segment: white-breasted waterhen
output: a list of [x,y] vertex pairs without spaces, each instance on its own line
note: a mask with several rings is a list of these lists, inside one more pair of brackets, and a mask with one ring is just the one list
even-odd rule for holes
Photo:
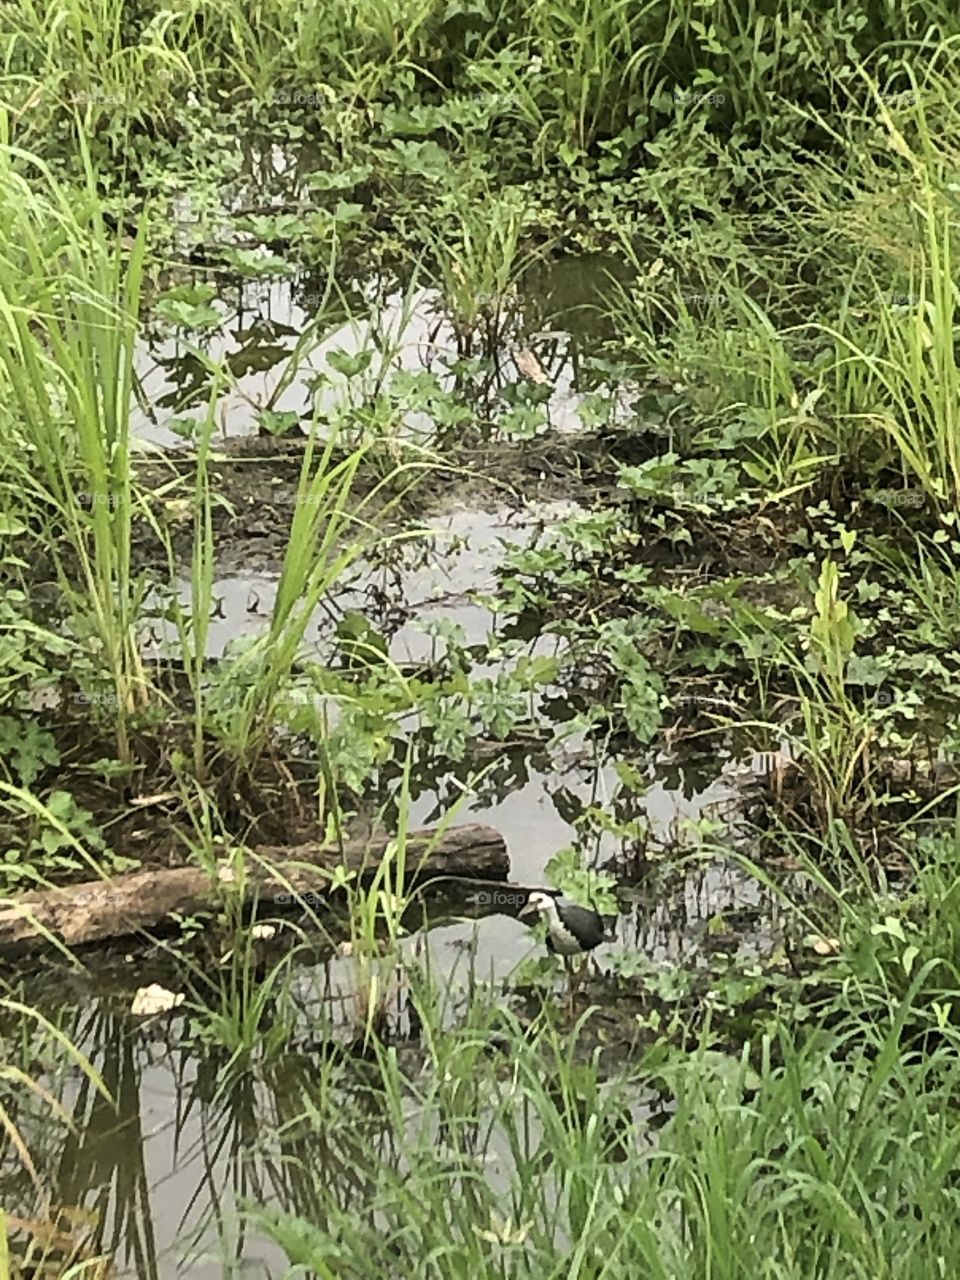
[[541,891],[533,891],[518,914],[518,918],[536,913],[547,925],[546,945],[549,952],[561,956],[570,981],[570,1000],[572,1005],[574,991],[572,970],[569,963],[570,958],[589,953],[605,939],[604,918],[596,911],[576,904],[559,901],[552,895]]

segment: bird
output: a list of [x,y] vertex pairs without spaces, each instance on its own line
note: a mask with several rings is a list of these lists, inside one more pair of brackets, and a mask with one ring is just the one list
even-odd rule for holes
[[541,891],[533,891],[529,896],[526,903],[518,913],[518,918],[536,913],[547,925],[546,945],[549,952],[561,956],[570,982],[569,996],[572,1007],[574,993],[573,972],[569,962],[571,958],[589,953],[597,947],[605,938],[604,918],[596,911],[576,904],[560,902],[551,894]]
[[534,891],[529,896],[526,903],[517,914],[522,917],[535,912],[547,922],[547,949],[552,953],[567,957],[584,954],[594,949],[604,940],[605,934],[603,919],[597,911],[574,904],[558,902],[554,895],[541,891]]

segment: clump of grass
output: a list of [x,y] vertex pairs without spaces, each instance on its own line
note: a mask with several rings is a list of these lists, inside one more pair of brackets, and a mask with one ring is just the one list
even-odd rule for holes
[[6,147],[0,151],[0,199],[8,238],[0,259],[0,369],[9,406],[15,410],[16,447],[4,457],[8,484],[20,487],[21,507],[42,529],[43,554],[52,555],[74,638],[87,648],[86,664],[74,673],[79,683],[104,682],[111,696],[102,696],[102,686],[91,691],[91,707],[113,711],[119,757],[130,761],[129,719],[150,697],[134,629],[143,590],[131,571],[132,527],[137,500],[131,466],[131,414],[134,349],[138,323],[145,248],[142,232],[128,251],[105,226],[96,206],[96,180],[88,164],[86,190],[81,200],[40,165],[41,182],[29,184],[17,170],[24,157]]
[[[225,1091],[243,1074],[255,1066],[275,1061],[288,1047],[297,1017],[297,1009],[291,993],[291,969],[295,956],[295,949],[286,950],[280,958],[267,965],[260,964],[261,941],[258,926],[238,924],[222,933],[227,949],[214,962],[213,972],[192,962],[188,964],[195,992],[191,1008],[191,1027],[193,1033],[209,1050],[224,1054],[219,1076],[221,1091]],[[231,936],[234,940],[232,947],[225,942]]]
[[[394,535],[382,533],[383,523],[404,492],[435,464],[417,456],[376,477],[365,491],[357,494],[359,472],[372,447],[370,442],[341,450],[333,429],[323,443],[317,442],[316,421],[306,446],[288,539],[269,625],[249,645],[219,666],[215,683],[202,694],[198,712],[202,720],[195,733],[196,752],[202,754],[204,737],[209,731],[218,741],[235,773],[250,772],[268,746],[290,690],[295,663],[304,658],[304,639],[322,601],[326,599],[373,543],[392,538],[413,538],[424,531],[410,529]],[[210,552],[194,553],[194,609],[203,608],[204,597],[211,589]],[[322,720],[327,696],[338,683],[314,664],[320,686],[316,692]],[[189,646],[192,665],[196,668],[201,624]],[[204,520],[203,543],[209,543],[209,522]]]
[[[776,733],[789,744],[791,754],[809,787],[810,801],[819,833],[824,834],[839,820],[857,830],[876,799],[870,748],[877,734],[876,707],[870,703],[863,705],[854,698],[849,678],[850,665],[855,653],[859,624],[840,592],[840,571],[837,562],[827,559],[822,562],[807,634],[801,637],[798,648],[784,638],[768,615],[747,605],[740,606],[743,620],[766,637],[772,648],[773,663],[793,682],[802,732],[785,722],[774,725],[761,721],[763,734]],[[758,683],[761,690],[770,678],[758,672]]]
[[[365,1214],[316,1179],[317,1203],[306,1218],[259,1210],[252,1216],[284,1249],[291,1263],[323,1276],[360,1277],[375,1270],[406,1272],[442,1276],[577,1275],[604,1277],[707,1275],[728,1278],[827,1275],[928,1277],[960,1242],[950,1188],[960,1140],[945,1114],[958,1083],[958,1032],[946,1025],[936,1046],[917,1053],[907,1037],[907,1021],[918,1015],[912,987],[901,1001],[880,1002],[867,1016],[838,993],[832,1025],[798,1039],[781,1020],[737,1054],[717,1051],[708,1026],[698,1049],[684,1054],[659,1046],[605,1082],[599,1056],[577,1053],[578,1029],[561,1031],[550,1022],[526,1028],[507,1012],[478,999],[459,1026],[440,1027],[429,991],[414,990],[424,1027],[425,1061],[413,1084],[395,1052],[382,1047],[377,1054],[379,1111],[391,1139],[366,1152]],[[651,1083],[671,1104],[655,1128],[648,1122]],[[333,1131],[362,1132],[360,1102],[355,1122],[339,1103]]]
[[420,229],[428,251],[427,272],[432,270],[454,332],[460,355],[472,355],[477,334],[483,355],[493,356],[503,339],[504,330],[517,299],[515,287],[520,276],[544,251],[524,244],[533,215],[520,193],[512,190],[497,191],[485,183],[466,182],[466,189],[451,193],[439,222],[421,217]]
[[906,476],[913,476],[939,506],[953,510],[960,504],[960,417],[957,412],[960,375],[954,341],[956,294],[951,237],[951,213],[936,207],[928,191],[924,217],[928,243],[921,253],[911,290],[916,292],[916,301],[909,307],[894,306],[881,294],[877,306],[878,337],[872,351],[864,350],[855,339],[836,333],[837,344],[849,360],[853,377],[861,366],[869,376],[866,405],[870,421],[895,443]]

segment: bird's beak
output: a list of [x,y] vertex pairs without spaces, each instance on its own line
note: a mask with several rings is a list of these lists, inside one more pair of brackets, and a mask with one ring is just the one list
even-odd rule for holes
[[534,913],[537,909],[529,900],[518,912],[518,918],[527,915]]

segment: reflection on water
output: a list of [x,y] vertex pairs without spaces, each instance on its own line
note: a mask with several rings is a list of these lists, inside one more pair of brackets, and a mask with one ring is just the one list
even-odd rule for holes
[[[332,1067],[323,1045],[331,1038],[347,1044],[357,1032],[357,964],[328,945],[298,958],[288,980],[299,1018],[286,1053],[222,1092],[224,1057],[180,1042],[182,1016],[140,1032],[122,1012],[134,987],[152,979],[142,959],[119,974],[111,997],[101,970],[64,1017],[121,1102],[117,1117],[84,1085],[72,1100],[79,1136],[66,1142],[60,1179],[67,1196],[99,1207],[108,1244],[130,1275],[165,1277],[284,1274],[276,1247],[242,1227],[241,1203],[274,1204],[319,1222],[315,1174],[348,1205],[362,1203],[372,1147],[384,1161],[400,1159],[387,1145],[388,1128],[370,1098],[365,1130],[320,1130],[301,1121],[306,1109],[322,1104],[318,1090],[341,1089],[355,1101],[363,1066]],[[559,850],[575,844],[589,866],[614,868],[624,892],[614,938],[595,953],[601,973],[621,951],[643,953],[657,966],[697,962],[711,920],[737,912],[741,954],[768,953],[775,940],[775,907],[755,882],[726,861],[657,862],[663,848],[696,850],[696,824],[704,819],[725,822],[728,842],[735,843],[744,767],[731,759],[651,761],[646,791],[624,794],[612,762],[583,740],[570,739],[562,753],[549,753],[535,741],[496,745],[486,770],[478,779],[474,762],[421,761],[411,778],[411,827],[433,825],[456,804],[456,822],[480,821],[495,827],[506,839],[515,884],[543,884],[546,864]],[[380,625],[393,616],[389,654],[398,662],[427,662],[444,643],[422,631],[422,623],[435,618],[460,625],[468,645],[486,646],[496,631],[497,617],[479,597],[493,592],[504,546],[527,542],[531,527],[567,515],[568,504],[551,504],[516,515],[505,510],[454,510],[436,519],[437,540],[425,550],[413,548],[388,569],[364,564],[336,602],[340,608],[361,608]],[[480,983],[498,992],[538,946],[510,903],[476,903],[449,896],[435,904],[428,928],[419,928],[421,908],[411,910],[402,951],[408,961],[427,968],[448,1002],[445,1018],[455,1023]],[[220,658],[231,641],[261,631],[275,599],[276,575],[243,573],[219,578],[214,593],[222,602],[210,626],[209,655]],[[423,1064],[401,974],[390,992],[390,1027],[413,1076]],[[642,825],[646,835],[640,852],[625,838],[575,825],[589,805]],[[307,635],[318,656],[330,651],[332,618],[323,612]],[[507,1185],[510,1174],[509,1148],[495,1140],[488,1175]],[[175,637],[159,621],[154,652],[161,653]],[[417,1115],[410,1123],[436,1126],[437,1117]],[[495,661],[476,672],[496,673]]]
[[[183,334],[152,323],[136,356],[140,407],[132,423],[135,436],[152,446],[177,447],[185,441],[170,425],[177,417],[204,416],[210,391],[210,372],[193,348],[230,372],[230,385],[217,404],[216,421],[224,438],[257,435],[261,409],[294,414],[307,426],[315,409],[323,422],[345,402],[357,404],[400,370],[411,376],[426,370],[436,373],[443,390],[470,389],[469,397],[491,414],[499,396],[522,380],[511,353],[525,346],[533,352],[553,389],[546,406],[548,423],[562,432],[581,429],[582,395],[598,383],[583,363],[605,335],[600,304],[611,275],[624,275],[617,260],[595,255],[542,264],[524,278],[503,348],[479,382],[461,366],[453,329],[446,320],[442,296],[433,288],[404,286],[391,277],[347,281],[332,289],[315,277],[224,281],[221,294],[209,303],[221,316],[220,326],[210,333]],[[338,352],[352,358],[363,351],[371,353],[370,376],[355,395],[350,372],[338,367]],[[405,431],[428,437],[438,428],[426,409],[409,409],[404,418]],[[619,388],[605,388],[608,399],[619,400]]]
[[[31,997],[80,1044],[119,1102],[119,1115],[76,1072],[69,1075],[65,1106],[77,1125],[55,1163],[64,1200],[96,1208],[122,1275],[153,1277],[283,1276],[285,1264],[274,1245],[246,1229],[239,1211],[245,1203],[274,1204],[320,1222],[315,1177],[347,1204],[362,1203],[372,1147],[383,1161],[400,1159],[387,1145],[389,1126],[365,1091],[363,1063],[331,1061],[323,1046],[332,1032],[345,1044],[356,1034],[356,962],[327,948],[295,961],[289,976],[289,992],[299,1013],[285,1054],[245,1073],[225,1091],[227,1054],[184,1041],[185,1021],[180,1014],[138,1027],[126,1013],[133,988],[154,979],[149,956],[112,967],[97,964],[65,1008],[62,986],[42,987]],[[754,882],[725,864],[696,862],[683,874],[658,875],[654,865],[635,882],[631,908],[616,921],[616,937],[596,954],[602,972],[618,950],[641,950],[658,965],[695,960],[710,919],[734,910],[754,919],[741,941],[748,952],[770,950],[774,907]],[[457,919],[457,900],[447,898],[444,919],[404,940],[404,956],[429,970],[445,998],[445,1020],[456,1023],[480,983],[499,991],[519,963],[539,949],[510,906],[478,919]],[[553,803],[555,793],[588,798],[610,792],[615,782],[607,766],[576,761],[561,776],[528,768],[525,781],[493,803],[468,803],[463,819],[475,814],[504,833],[513,859],[513,880],[536,884],[548,857],[578,836]],[[666,835],[685,817],[722,813],[733,797],[722,777],[690,798],[655,783],[640,802],[654,830]],[[399,977],[388,1006],[398,1051],[414,1077],[423,1066],[422,1050],[407,1012],[404,981]],[[311,1106],[328,1114],[330,1089],[344,1090],[344,1114],[355,1115],[358,1088],[368,1107],[365,1132],[320,1130],[303,1121]],[[418,798],[410,822],[419,824],[444,806],[440,788]],[[490,1176],[509,1181],[509,1149],[494,1142]],[[27,1138],[40,1159],[57,1148],[42,1139],[50,1120]],[[601,860],[617,856],[616,842],[606,835],[594,855]],[[437,1120],[412,1109],[410,1121],[420,1131]],[[6,1200],[18,1200],[8,1184]]]
[[[317,1179],[345,1206],[362,1206],[372,1179],[371,1159],[402,1169],[382,1100],[365,1082],[363,1063],[329,1056],[328,1041],[349,1042],[356,1031],[357,965],[352,957],[321,945],[297,959],[287,978],[298,1016],[285,1052],[242,1073],[228,1086],[226,1055],[187,1035],[186,1014],[136,1025],[127,1012],[134,988],[170,974],[164,955],[137,954],[111,968],[99,958],[69,994],[57,980],[29,997],[86,1052],[119,1104],[116,1112],[79,1072],[41,1060],[33,1074],[61,1092],[74,1132],[22,1113],[23,1136],[42,1168],[54,1169],[60,1198],[98,1211],[104,1249],[116,1259],[120,1275],[161,1280],[242,1275],[280,1278],[287,1268],[279,1249],[244,1225],[243,1204],[274,1205],[320,1222]],[[659,965],[695,960],[709,921],[735,910],[752,920],[740,943],[747,952],[771,947],[773,906],[754,882],[725,862],[691,862],[682,874],[638,857],[636,848],[609,832],[589,836],[575,820],[591,804],[643,822],[647,852],[681,844],[699,819],[734,819],[741,794],[720,760],[694,782],[668,787],[652,761],[647,791],[624,799],[614,766],[582,741],[570,740],[559,759],[528,743],[499,746],[480,781],[471,763],[428,762],[414,775],[410,827],[433,824],[456,803],[458,823],[477,819],[501,831],[512,857],[512,880],[527,887],[543,883],[547,861],[568,845],[580,846],[590,866],[620,868],[629,906],[617,920],[614,939],[596,952],[601,971],[619,951],[641,951]],[[262,407],[306,419],[331,412],[352,390],[326,357],[371,349],[390,371],[434,370],[449,387],[458,353],[437,292],[372,279],[329,291],[315,280],[300,278],[228,286],[214,303],[223,320],[217,332],[197,345],[231,371],[233,384],[216,411],[225,437],[256,434]],[[437,539],[427,555],[386,569],[363,565],[335,602],[374,617],[373,601],[382,600],[390,657],[400,664],[432,661],[445,643],[422,628],[439,620],[461,627],[465,645],[485,646],[496,631],[496,616],[480,597],[493,591],[504,546],[527,542],[532,527],[569,513],[569,503],[524,511],[454,510],[436,519]],[[531,271],[522,282],[511,339],[530,348],[551,384],[549,422],[561,430],[578,430],[590,377],[583,363],[604,333],[597,305],[611,261],[570,259]],[[480,983],[498,992],[537,945],[510,905],[479,904],[447,897],[433,919],[402,941],[404,957],[428,969],[447,1001],[445,1018],[455,1023]],[[207,368],[178,337],[158,336],[143,344],[137,361],[143,407],[135,428],[142,441],[163,447],[183,443],[169,425],[175,416],[201,411],[209,393]],[[275,572],[222,574],[213,587],[220,604],[209,629],[209,658],[222,658],[230,643],[262,632],[276,596]],[[424,1064],[400,974],[388,1005],[397,1051],[412,1081]],[[509,1145],[494,1135],[485,1175],[507,1191],[512,1167]],[[493,364],[486,389],[493,399],[520,376],[506,348]],[[13,1206],[29,1201],[12,1159],[0,1168],[0,1202]],[[158,615],[144,653],[156,658],[176,647],[173,624]],[[320,610],[306,637],[318,658],[330,653],[332,614]],[[440,1144],[444,1133],[438,1115],[420,1113],[411,1101],[407,1122]],[[332,1093],[343,1099],[342,1123],[327,1127],[304,1122],[312,1108],[328,1117]],[[435,425],[423,411],[408,415],[407,429],[429,431]],[[532,641],[533,652],[552,652],[555,637]],[[472,674],[494,675],[498,665],[490,659]],[[185,578],[178,596],[187,605],[191,591]]]
[[[525,545],[535,527],[561,518],[576,509],[571,503],[529,503],[521,516],[507,510],[455,509],[427,520],[432,537],[403,549],[403,560],[388,567],[360,563],[352,577],[337,590],[335,613],[322,603],[304,639],[308,649],[313,645],[318,656],[328,650],[333,626],[343,609],[361,610],[382,628],[399,615],[390,632],[389,656],[398,663],[431,661],[444,651],[444,641],[426,633],[423,626],[443,619],[462,627],[467,646],[486,643],[496,623],[495,614],[475,597],[495,591],[495,571],[507,546]],[[213,580],[214,611],[209,623],[207,657],[220,658],[230,643],[265,631],[277,595],[278,572],[234,572]],[[145,614],[156,611],[143,649],[148,658],[179,650],[177,626],[165,615],[164,600],[156,593],[147,600]],[[190,578],[181,578],[177,597],[185,609],[191,600]],[[492,665],[475,669],[478,675],[495,671]]]

